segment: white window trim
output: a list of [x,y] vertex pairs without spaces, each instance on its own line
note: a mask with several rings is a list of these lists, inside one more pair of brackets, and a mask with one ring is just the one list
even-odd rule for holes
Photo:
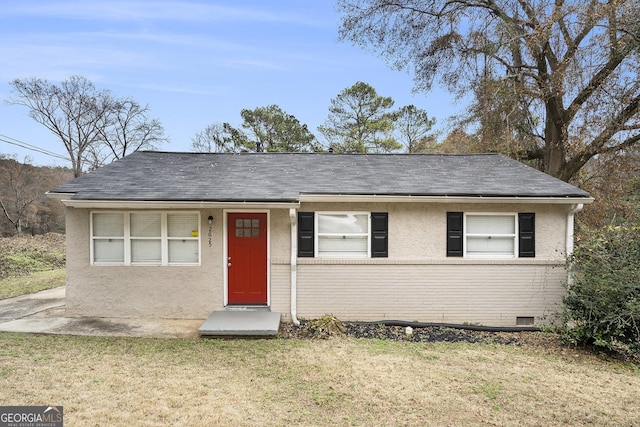
[[[323,258],[355,259],[360,259],[371,258],[371,212],[361,211],[316,211],[314,217],[314,257]],[[319,217],[323,215],[366,215],[367,219],[367,233],[351,233],[352,236],[363,236],[366,234],[367,238],[367,255],[350,255],[332,253],[328,254],[319,252],[319,235],[328,235],[335,234],[344,235],[344,233],[319,233]]]
[[[123,211],[98,210],[94,211],[90,211],[90,264],[98,266],[200,266],[202,254],[201,245],[201,216],[199,211]],[[148,213],[146,212],[160,213],[161,217],[161,233],[160,237],[161,243],[161,262],[131,262],[131,242],[135,240],[157,240],[158,237],[131,237],[130,219],[131,213]],[[124,215],[124,236],[118,236],[110,237],[104,236],[94,237],[93,224],[94,213],[118,213]],[[167,215],[170,214],[197,214],[198,237],[169,237]],[[96,262],[94,256],[94,240],[114,239],[123,240],[124,248],[124,262]],[[169,240],[184,240],[197,241],[198,251],[198,262],[169,262]]]
[[91,211],[89,215],[90,215],[90,249],[90,265],[104,265],[119,266],[124,265],[123,262],[100,262],[96,263],[94,260],[94,249],[96,240],[122,240],[123,242],[124,259],[127,260],[127,251],[126,244],[124,244],[125,238],[124,236],[126,235],[128,226],[128,221],[123,221],[123,236],[100,236],[96,238],[94,235],[94,213],[104,213],[121,214],[124,218],[124,212],[120,211]]
[[[512,259],[518,257],[519,250],[518,243],[519,245],[518,232],[519,228],[518,219],[518,213],[510,212],[480,212],[466,213],[465,211],[464,216],[463,230],[464,234],[463,247],[463,257],[467,258],[484,259]],[[467,218],[472,216],[510,216],[514,217],[514,233],[510,234],[482,233],[468,233]],[[500,254],[496,253],[476,254],[478,253],[470,254],[467,252],[468,248],[468,237],[487,237],[496,236],[513,238],[514,244],[513,246],[514,250],[512,254]]]

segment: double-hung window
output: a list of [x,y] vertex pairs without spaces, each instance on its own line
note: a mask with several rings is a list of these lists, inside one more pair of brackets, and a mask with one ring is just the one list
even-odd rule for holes
[[466,242],[465,249],[465,254],[470,257],[514,257],[516,253],[516,215],[512,214],[498,214],[494,215],[476,214],[467,214],[465,217],[465,238]]
[[369,213],[316,213],[317,231],[317,255],[329,257],[368,257],[370,244],[369,237]]
[[200,261],[199,212],[165,212],[153,211],[151,212],[92,212],[91,219],[91,264],[110,265],[198,265]]
[[168,260],[169,264],[193,264],[199,262],[199,215],[196,213],[167,213],[167,244]]
[[298,257],[305,257],[345,258],[388,257],[388,212],[298,212]]
[[158,212],[142,213],[129,213],[130,227],[131,264],[162,264],[162,214]]
[[498,213],[494,214],[486,213],[447,212],[447,257],[494,258],[535,257],[535,213]]
[[107,212],[94,212],[92,215],[92,243],[91,247],[92,251],[92,263],[124,263],[124,238],[125,234],[124,219],[124,214],[119,212],[115,213]]

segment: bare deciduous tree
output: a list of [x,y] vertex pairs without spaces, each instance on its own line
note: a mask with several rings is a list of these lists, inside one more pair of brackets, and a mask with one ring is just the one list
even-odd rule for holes
[[33,169],[29,158],[25,158],[24,163],[19,163],[13,157],[2,162],[0,169],[0,207],[5,217],[11,224],[17,234],[22,234],[24,226],[26,227],[31,216],[35,214],[33,207],[34,203],[42,198],[44,194],[41,190],[41,184],[39,175],[33,174],[30,169]]
[[155,148],[158,143],[167,142],[163,135],[163,128],[157,120],[148,119],[148,106],[142,107],[136,102],[129,99],[117,99],[107,90],[99,90],[86,78],[79,76],[71,76],[70,78],[57,84],[39,78],[15,79],[10,84],[13,89],[13,96],[8,99],[9,103],[26,106],[32,118],[43,125],[62,141],[71,162],[74,175],[79,176],[86,168],[93,168],[142,148]]
[[102,155],[89,157],[90,161],[98,167],[139,150],[152,150],[169,141],[164,135],[164,128],[158,120],[149,117],[150,109],[148,105],[142,106],[136,101],[126,97],[126,99],[114,99],[109,118],[109,126],[102,129],[102,137],[100,143],[95,145]]
[[617,152],[636,145],[640,140],[640,3],[636,0],[429,0],[338,0],[338,8],[342,14],[341,37],[377,50],[397,68],[413,67],[417,90],[429,90],[437,77],[456,93],[464,94],[478,87],[477,83],[487,78],[503,91],[507,87],[526,117],[517,117],[534,143],[522,146],[521,158],[539,159],[543,170],[563,180],[569,180],[592,158],[600,154]]
[[15,95],[9,99],[10,103],[26,106],[29,110],[29,115],[35,120],[43,125],[61,140],[69,156],[75,176],[79,176],[82,172],[85,161],[85,155],[88,148],[99,141],[109,122],[109,116],[112,106],[112,98],[109,92],[97,90],[93,84],[84,77],[73,76],[57,85],[40,78],[16,79],[11,82]]

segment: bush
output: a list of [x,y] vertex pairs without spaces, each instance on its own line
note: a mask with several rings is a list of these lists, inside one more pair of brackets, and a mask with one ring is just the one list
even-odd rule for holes
[[594,345],[618,351],[636,352],[640,350],[640,226],[621,226],[598,230],[585,231],[584,236],[578,243],[575,251],[569,261],[573,280],[567,287],[567,291],[564,301],[564,312],[565,322],[564,335],[571,343]]

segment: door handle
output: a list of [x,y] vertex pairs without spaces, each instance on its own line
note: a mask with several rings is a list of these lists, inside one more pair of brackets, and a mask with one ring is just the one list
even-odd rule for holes
[[227,266],[230,267],[233,265],[229,262]]

